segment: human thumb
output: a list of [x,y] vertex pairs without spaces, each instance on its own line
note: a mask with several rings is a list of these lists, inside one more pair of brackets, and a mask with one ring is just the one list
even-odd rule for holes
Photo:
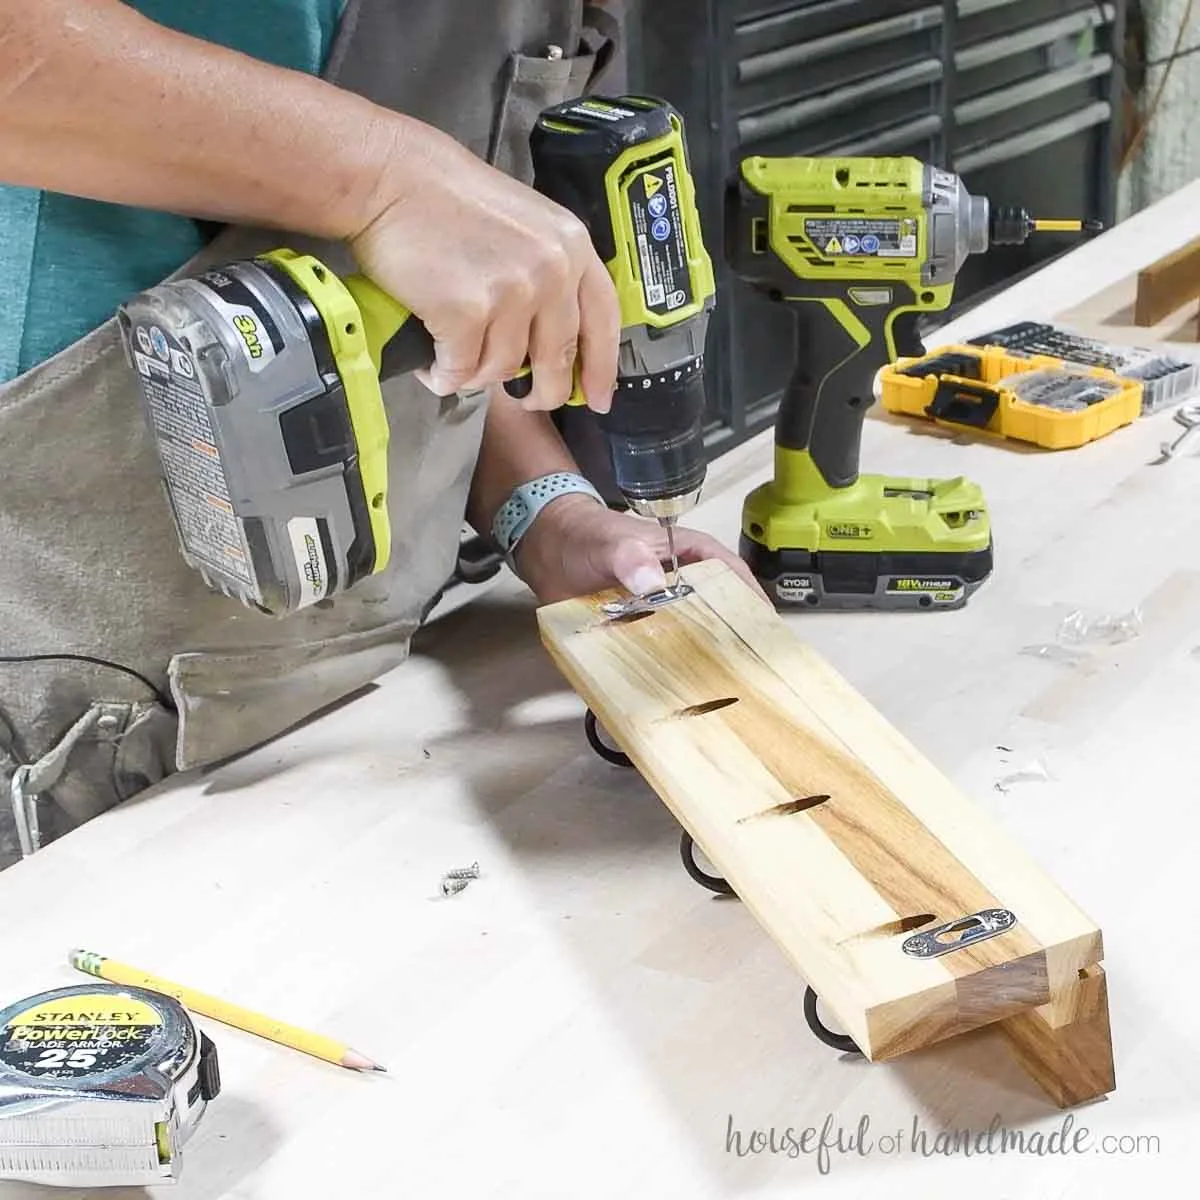
[[618,543],[614,550],[611,564],[613,573],[621,585],[634,595],[640,596],[664,589],[667,585],[666,572],[651,547],[639,538],[627,538]]

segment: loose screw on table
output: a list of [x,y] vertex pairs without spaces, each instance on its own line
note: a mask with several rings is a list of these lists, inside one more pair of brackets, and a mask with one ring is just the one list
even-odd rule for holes
[[1164,459],[1169,460],[1179,455],[1185,445],[1193,441],[1200,429],[1200,404],[1189,404],[1181,407],[1175,414],[1175,421],[1184,427],[1184,431],[1178,436],[1174,442],[1164,442],[1161,447],[1161,452]]

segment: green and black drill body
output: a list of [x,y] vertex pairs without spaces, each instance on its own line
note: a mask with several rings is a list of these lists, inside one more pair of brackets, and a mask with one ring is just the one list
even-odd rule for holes
[[876,374],[891,361],[924,353],[916,327],[923,314],[945,310],[952,302],[955,279],[965,260],[999,242],[1020,243],[1038,226],[1020,209],[991,210],[988,201],[970,196],[958,177],[910,158],[746,158],[728,187],[725,216],[726,258],[737,277],[771,300],[796,306],[795,369],[783,395],[776,422],[774,477],[744,502],[740,551],[766,589],[781,604],[849,608],[960,608],[993,571],[991,521],[981,489],[965,479],[897,478],[859,473],[864,416],[873,403]]

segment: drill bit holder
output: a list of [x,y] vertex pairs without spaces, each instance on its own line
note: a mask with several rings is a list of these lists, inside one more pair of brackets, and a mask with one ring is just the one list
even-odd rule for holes
[[[1003,1031],[1021,1063],[1060,1108],[1072,1106],[1115,1090],[1101,931],[982,809],[968,799],[796,636],[727,565],[712,560],[683,569],[690,594],[627,619],[614,619],[605,606],[620,598],[610,592],[545,606],[537,612],[543,643],[564,676],[588,706],[587,739],[608,762],[635,767],[681,823],[680,855],[689,876],[713,893],[738,896],[804,979],[807,1024],[823,1043],[880,1063],[991,1024]],[[818,1015],[820,1003],[844,1033],[831,1030]]]
[[1110,435],[1134,423],[1142,412],[1145,389],[1141,380],[1125,377],[1103,367],[1078,365],[1045,354],[1026,354],[997,346],[952,345],[885,367],[880,376],[882,408],[894,414],[922,419],[948,429],[1035,445],[1047,450],[1073,449]]

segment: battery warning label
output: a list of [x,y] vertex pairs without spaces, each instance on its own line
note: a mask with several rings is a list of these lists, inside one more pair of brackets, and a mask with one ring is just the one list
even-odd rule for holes
[[805,220],[805,232],[812,244],[827,257],[842,257],[915,258],[918,252],[917,222],[913,219],[813,218]]
[[693,298],[685,235],[678,191],[675,161],[669,157],[644,168],[631,179],[626,188],[632,226],[636,241],[644,300],[648,310],[660,316],[690,304]]
[[[163,474],[185,552],[248,586],[254,586],[246,543],[234,510],[226,477],[220,461],[208,404],[190,356],[172,336],[160,333],[167,351],[166,362],[134,352],[146,403],[153,423]],[[135,340],[141,345],[142,326],[134,331]]]

